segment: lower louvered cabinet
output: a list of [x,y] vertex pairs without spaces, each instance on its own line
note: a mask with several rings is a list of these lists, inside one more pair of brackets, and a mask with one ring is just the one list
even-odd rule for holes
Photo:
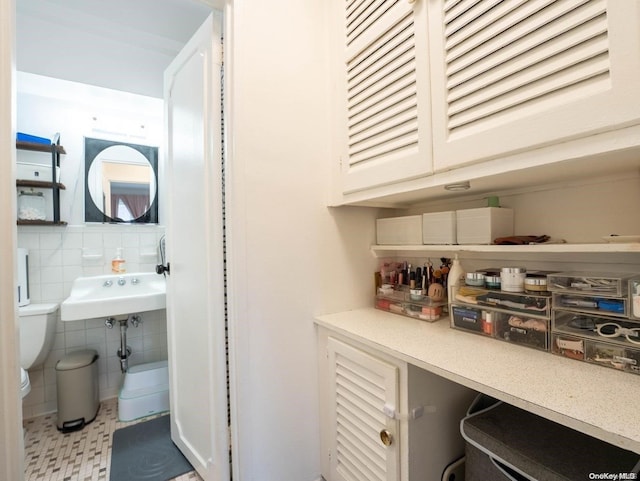
[[322,462],[324,478],[329,481],[440,481],[445,468],[464,454],[464,444],[459,432],[459,423],[476,393],[471,390],[381,352],[374,350],[321,328],[319,332],[321,424],[323,457]]

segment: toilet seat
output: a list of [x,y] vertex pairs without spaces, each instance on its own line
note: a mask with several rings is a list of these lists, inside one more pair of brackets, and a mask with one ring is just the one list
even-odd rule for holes
[[31,388],[30,380],[27,371],[23,368],[21,368],[21,397],[24,398],[30,392]]

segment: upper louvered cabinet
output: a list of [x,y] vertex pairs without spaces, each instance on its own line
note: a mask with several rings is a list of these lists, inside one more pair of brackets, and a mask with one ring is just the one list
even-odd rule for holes
[[423,0],[333,0],[337,6],[334,12],[339,25],[336,37],[340,39],[337,95],[339,99],[337,120],[342,180],[342,192],[346,193],[426,175],[432,171],[431,149],[429,68],[427,54],[427,6]]
[[[398,421],[391,416],[399,409],[399,372],[397,367],[330,336],[327,345],[327,352],[329,364],[330,418],[330,427],[332,431],[330,480],[335,481],[400,481],[400,474],[398,439]],[[383,431],[388,433],[390,445],[384,445],[380,437]]]
[[437,171],[588,136],[640,123],[640,2],[612,0],[428,0],[432,98],[434,166]]

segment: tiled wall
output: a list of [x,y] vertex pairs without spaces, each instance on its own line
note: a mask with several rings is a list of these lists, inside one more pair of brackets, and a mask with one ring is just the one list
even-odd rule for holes
[[[18,246],[29,249],[30,303],[62,302],[69,294],[72,282],[76,277],[106,274],[110,273],[112,258],[119,247],[123,248],[127,272],[152,272],[157,264],[157,247],[165,228],[157,226],[108,225],[88,225],[84,226],[50,227],[18,226]],[[120,332],[117,322],[113,329],[106,328],[103,318],[64,322],[59,321],[59,310],[54,344],[52,350],[44,364],[29,371],[32,389],[23,401],[23,416],[27,418],[57,410],[55,363],[67,353],[84,348],[96,349],[100,357],[98,361],[100,398],[104,399],[117,395],[122,379],[117,351],[120,345]],[[130,365],[167,359],[166,320],[165,310],[142,313],[142,322],[137,328],[130,326],[127,333],[128,343],[132,350]]]

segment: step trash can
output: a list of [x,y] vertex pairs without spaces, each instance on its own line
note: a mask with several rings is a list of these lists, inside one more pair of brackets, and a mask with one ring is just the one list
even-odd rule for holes
[[465,453],[465,481],[498,481],[502,480],[517,481],[571,481],[595,479],[615,479],[606,475],[616,475],[618,479],[640,479],[637,475],[640,464],[640,455],[620,448],[500,401],[484,399],[484,406],[471,406],[468,415],[461,421],[461,433],[466,442]]
[[89,349],[76,351],[68,354],[58,361],[55,367],[57,384],[57,405],[58,409],[57,422],[57,428],[64,433],[81,429],[87,424],[93,421],[97,415],[99,408],[98,379],[97,351]]

